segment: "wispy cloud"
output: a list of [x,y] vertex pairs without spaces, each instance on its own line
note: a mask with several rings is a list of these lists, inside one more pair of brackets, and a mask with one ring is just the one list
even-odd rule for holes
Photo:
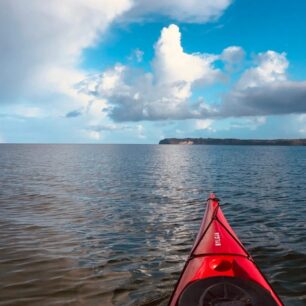
[[82,112],[78,110],[76,110],[68,112],[65,116],[67,118],[74,118],[78,117],[82,115]]
[[153,1],[141,0],[135,0],[134,4],[130,10],[123,16],[124,19],[129,21],[137,19],[151,18],[156,14],[166,16],[178,21],[194,23],[203,23],[215,20],[220,17],[223,13],[233,1],[231,0],[192,0],[194,1],[186,0],[157,0]]
[[[0,2],[0,29],[6,29],[0,32],[1,45],[6,47],[1,48],[0,67],[0,103],[12,103],[17,101],[22,97],[31,97],[52,92],[62,91],[63,84],[71,84],[78,81],[78,76],[81,72],[76,68],[83,50],[97,42],[99,33],[105,30],[115,18],[131,7],[131,2],[127,0],[118,0],[114,1],[100,0],[80,1],[68,0],[64,1],[54,0],[47,3],[39,0],[33,0],[26,3],[22,0],[5,0]],[[62,72],[53,79],[54,71]],[[67,70],[70,80],[64,74]]]
[[90,125],[86,128],[85,132],[93,139],[101,139],[103,132],[111,133],[116,132],[129,132],[133,133],[136,137],[141,138],[145,138],[145,129],[143,125],[142,124],[130,125],[109,123],[111,124],[104,124]]

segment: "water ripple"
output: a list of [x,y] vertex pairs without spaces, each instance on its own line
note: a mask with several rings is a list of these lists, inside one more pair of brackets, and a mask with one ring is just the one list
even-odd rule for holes
[[306,268],[305,191],[306,148],[278,147],[108,145],[107,145],[0,145],[0,305],[118,305],[161,306],[166,304],[190,250],[203,214],[205,197],[213,190],[223,200],[222,207],[230,223],[267,277],[287,305],[294,306],[306,305],[306,273],[302,273]]

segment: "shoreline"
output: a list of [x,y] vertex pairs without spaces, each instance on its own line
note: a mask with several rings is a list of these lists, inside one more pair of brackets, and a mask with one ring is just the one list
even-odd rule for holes
[[166,138],[159,141],[159,144],[163,145],[167,144],[174,145],[254,145],[261,146],[265,145],[282,146],[306,146],[306,139],[273,139],[269,140],[259,139],[237,139],[231,138],[227,139],[211,138]]

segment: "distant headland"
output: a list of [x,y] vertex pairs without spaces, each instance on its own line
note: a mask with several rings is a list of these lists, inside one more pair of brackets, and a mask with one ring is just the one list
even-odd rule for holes
[[270,140],[256,139],[236,139],[230,138],[226,139],[210,138],[166,138],[160,141],[159,144],[165,144],[188,145],[267,145],[290,146],[306,146],[306,139],[274,139]]

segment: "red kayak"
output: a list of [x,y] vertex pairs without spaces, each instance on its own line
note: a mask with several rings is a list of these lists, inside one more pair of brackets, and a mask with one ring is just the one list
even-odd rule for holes
[[283,304],[275,292],[269,284],[226,220],[219,205],[219,201],[213,193],[208,200],[206,211],[193,247],[169,302],[169,306],[278,306]]

